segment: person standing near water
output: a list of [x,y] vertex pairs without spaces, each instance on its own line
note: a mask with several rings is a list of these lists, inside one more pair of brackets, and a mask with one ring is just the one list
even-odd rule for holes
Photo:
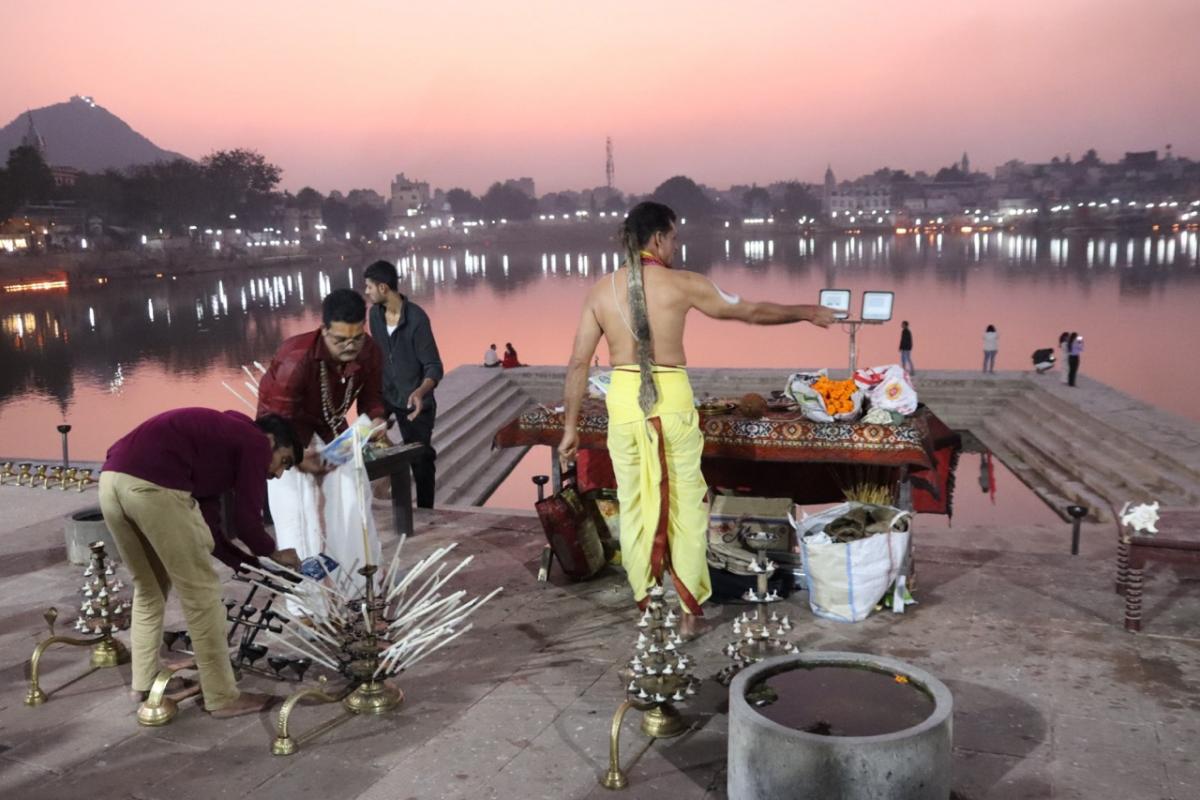
[[983,373],[994,373],[995,360],[998,352],[998,333],[994,325],[989,324],[987,327],[983,337]]
[[665,572],[671,573],[684,610],[679,633],[689,639],[700,632],[701,606],[712,593],[706,557],[708,514],[705,498],[707,487],[700,468],[704,441],[687,373],[683,341],[686,317],[693,308],[711,318],[769,326],[806,321],[824,329],[834,322],[833,310],[819,306],[752,302],[718,289],[707,277],[674,268],[677,245],[676,214],[665,205],[647,201],[632,208],[620,229],[625,263],[589,289],[566,373],[564,431],[558,450],[564,470],[575,459],[580,444],[578,426],[582,402],[588,385],[588,370],[600,339],[606,340],[613,368],[606,403],[608,414],[607,446],[613,465],[620,507],[622,561],[638,607],[645,607],[651,587],[662,584]]
[[915,368],[912,360],[913,338],[908,321],[902,321],[902,329],[899,346],[901,365],[911,375],[915,375]]
[[1084,348],[1083,336],[1073,331],[1069,337],[1067,345],[1068,355],[1068,385],[1074,387],[1076,384],[1076,378],[1080,363],[1080,358]]
[[1068,344],[1071,336],[1069,332],[1065,331],[1061,333],[1059,340],[1059,356],[1062,367],[1063,384],[1069,382],[1068,372],[1069,358],[1069,348]]

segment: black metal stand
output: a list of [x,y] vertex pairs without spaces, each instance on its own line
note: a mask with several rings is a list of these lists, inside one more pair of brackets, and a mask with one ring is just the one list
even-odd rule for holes
[[1081,528],[1081,522],[1088,512],[1088,508],[1078,505],[1071,505],[1066,508],[1068,514],[1072,519],[1072,531],[1071,554],[1078,555],[1079,551]]

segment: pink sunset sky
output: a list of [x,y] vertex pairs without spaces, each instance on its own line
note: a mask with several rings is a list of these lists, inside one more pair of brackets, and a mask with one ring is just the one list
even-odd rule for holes
[[676,173],[716,186],[784,179],[819,180],[828,162],[842,178],[884,167],[933,170],[969,152],[974,167],[988,171],[1009,158],[1038,160],[1095,147],[1103,158],[1173,144],[1176,153],[1200,159],[1200,2],[1193,0],[918,0],[914,2],[817,0],[725,2],[471,2],[253,2],[159,3],[114,1],[43,3],[24,7],[1,52],[0,124],[29,109],[87,94],[160,146],[194,157],[236,146],[257,149],[284,169],[284,188],[384,188],[399,170],[437,186],[484,190],[495,179],[532,175],[540,192],[603,184],[605,135],[614,137],[617,188],[644,193]]

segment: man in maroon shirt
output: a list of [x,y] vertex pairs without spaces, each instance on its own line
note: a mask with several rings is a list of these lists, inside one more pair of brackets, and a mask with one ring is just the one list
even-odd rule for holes
[[[144,699],[158,670],[166,596],[172,585],[176,588],[192,640],[206,709],[216,718],[256,712],[268,706],[271,696],[239,692],[229,658],[220,583],[209,558],[212,553],[233,566],[251,558],[229,541],[233,534],[255,555],[268,555],[283,564],[299,567],[294,550],[279,550],[263,528],[262,511],[267,478],[276,478],[296,462],[301,453],[289,424],[279,416],[265,416],[254,422],[239,412],[194,408],[167,411],[144,422],[110,447],[99,482],[99,498],[104,519],[131,574],[134,589],[131,632],[132,690],[136,699]],[[221,496],[232,492],[234,531],[224,531],[220,523]]]
[[[379,346],[366,335],[366,301],[352,289],[337,289],[323,299],[323,324],[319,329],[289,338],[281,345],[259,385],[258,414],[277,414],[291,422],[302,445],[309,448],[297,471],[268,486],[269,503],[279,544],[296,549],[302,560],[324,552],[344,567],[364,563],[360,521],[353,462],[333,471],[323,464],[317,451],[346,429],[346,413],[357,400],[357,412],[379,422],[387,418],[382,393],[382,356]],[[367,514],[372,561],[379,561],[379,544],[372,515]],[[338,571],[333,580],[340,583],[354,578]]]

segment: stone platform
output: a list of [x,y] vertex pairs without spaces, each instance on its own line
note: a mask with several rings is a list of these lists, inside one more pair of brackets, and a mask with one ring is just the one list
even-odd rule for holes
[[[679,739],[651,742],[627,719],[622,754],[630,788],[612,795],[596,783],[606,769],[608,721],[623,696],[615,674],[632,645],[634,615],[623,576],[613,570],[586,584],[536,584],[537,557],[544,540],[536,520],[526,513],[447,510],[417,513],[417,533],[405,547],[411,559],[451,540],[476,557],[461,583],[476,592],[503,584],[505,592],[475,616],[476,629],[400,678],[407,697],[400,710],[380,718],[354,718],[285,758],[269,754],[275,714],[219,721],[186,704],[172,725],[157,729],[138,728],[125,695],[128,668],[104,670],[67,683],[86,670],[86,653],[76,648],[52,648],[42,662],[50,702],[36,709],[23,706],[27,660],[42,630],[41,613],[47,605],[74,608],[80,573],[62,557],[61,505],[0,526],[0,796],[33,800],[79,797],[178,800],[251,797],[380,800],[455,798],[724,798],[727,694],[712,680],[684,709],[693,727]],[[917,529],[918,604],[903,615],[880,613],[854,626],[819,620],[809,612],[802,592],[788,601],[802,648],[863,651],[899,657],[940,677],[954,693],[955,789],[959,798],[1194,798],[1200,796],[1200,622],[1200,583],[1165,568],[1151,570],[1145,596],[1145,633],[1131,636],[1121,628],[1122,603],[1112,590],[1114,546],[1112,525],[1086,525],[1081,556],[1066,556],[1064,527]],[[690,645],[701,676],[710,677],[727,663],[719,651],[729,636],[728,622],[741,607],[709,605],[717,629]],[[338,715],[334,706],[301,706],[293,718],[299,732]],[[38,491],[0,486],[0,505],[6,508],[45,502]],[[284,694],[294,685],[249,677],[243,685]],[[378,510],[380,531],[391,531],[386,509]],[[231,598],[245,592],[241,584],[229,584]],[[58,503],[92,500],[67,494]],[[173,600],[170,624],[180,620]],[[395,542],[385,533],[385,554]]]

